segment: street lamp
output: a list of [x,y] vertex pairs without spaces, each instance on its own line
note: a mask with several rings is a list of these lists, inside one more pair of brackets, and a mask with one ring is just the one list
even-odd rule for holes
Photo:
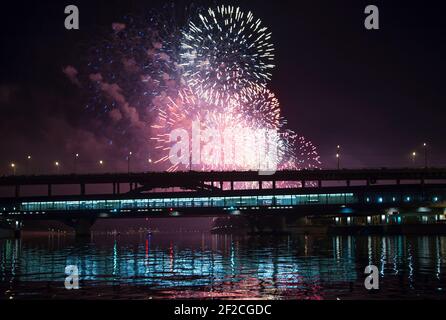
[[77,171],[77,163],[80,155],[78,154],[80,153],[76,153],[74,159],[74,172],[76,175]]
[[339,171],[340,167],[340,163],[341,153],[340,155],[341,150],[341,146],[339,145],[337,145],[337,151],[336,155],[337,161],[337,168]]
[[104,161],[102,160],[100,160],[99,163],[100,168],[103,168],[104,166]]
[[30,155],[28,155],[27,158],[27,174],[31,174],[31,172],[30,172],[32,156]]
[[417,153],[416,152],[412,152],[412,159],[413,165],[415,165]]
[[12,169],[14,177],[16,174],[16,167],[15,163],[11,163],[11,165],[10,165]]
[[426,141],[424,144],[423,142],[424,156],[425,168],[429,167],[428,166],[427,150],[428,145],[427,145]]
[[60,163],[57,161],[53,164],[55,164],[56,170],[59,175],[59,173]]
[[149,168],[149,172],[151,170],[151,166],[153,162],[153,161],[150,157],[148,160]]
[[130,173],[130,164],[131,156],[134,154],[131,152],[129,152],[129,154],[127,158],[128,162],[128,173]]

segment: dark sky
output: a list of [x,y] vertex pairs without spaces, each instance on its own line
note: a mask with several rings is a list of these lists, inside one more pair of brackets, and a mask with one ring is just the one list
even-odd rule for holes
[[[432,165],[443,166],[446,155],[445,127],[446,101],[444,86],[446,70],[445,29],[444,9],[438,1],[338,1],[224,1],[251,10],[272,30],[277,64],[270,87],[279,98],[290,128],[312,140],[318,148],[325,167],[335,167],[335,146],[342,144],[342,165],[348,167],[385,166],[411,166],[410,153],[415,150],[422,151],[421,145],[426,140],[429,144],[429,160]],[[98,35],[127,14],[135,14],[151,6],[159,8],[161,1],[73,1],[18,1],[3,2],[1,11],[0,106],[0,174],[10,173],[9,164],[13,161],[24,167],[26,154],[33,154],[33,166],[45,172],[56,159],[69,164],[73,150],[81,149],[81,154],[90,154],[90,160],[105,157],[116,168],[122,169],[125,165],[125,156],[121,150],[114,150],[101,136],[89,129],[77,88],[71,84],[61,71],[64,66],[81,64],[82,55]],[[64,30],[64,6],[75,3],[79,7],[81,29],[77,32]],[[369,4],[376,4],[380,10],[380,30],[368,31],[364,28],[364,8]],[[182,0],[175,3],[179,17],[190,2]],[[194,1],[195,6],[206,5],[206,1]]]

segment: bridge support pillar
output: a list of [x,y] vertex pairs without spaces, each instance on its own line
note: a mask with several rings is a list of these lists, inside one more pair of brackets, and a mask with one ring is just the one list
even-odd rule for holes
[[51,197],[52,195],[52,185],[50,184],[48,184],[48,196]]
[[306,187],[306,182],[307,181],[303,180],[301,182],[301,187],[304,188]]
[[276,182],[275,179],[272,183],[272,187],[274,191],[276,188]]
[[318,182],[318,188],[322,188],[322,182],[320,179]]
[[120,184],[115,182],[113,184],[113,193],[114,195],[118,194],[119,196],[120,192]]
[[259,182],[259,190],[262,190],[263,188],[263,181],[259,181],[258,184]]
[[64,223],[70,227],[74,229],[76,237],[87,237],[91,236],[91,229],[94,224],[96,220],[95,218],[78,218],[80,219],[75,219],[65,220]]
[[81,194],[83,197],[86,193],[86,189],[85,184],[81,184],[80,189],[81,187]]
[[20,197],[20,185],[16,185],[15,188],[15,197],[18,198]]
[[347,187],[350,187],[351,186],[351,182],[352,181],[348,180],[346,182]]
[[232,192],[234,189],[234,181],[231,181],[230,184],[230,188]]

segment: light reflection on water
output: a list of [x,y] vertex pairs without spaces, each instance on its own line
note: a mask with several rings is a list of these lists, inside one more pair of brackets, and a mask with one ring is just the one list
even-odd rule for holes
[[[155,234],[148,237],[141,235],[130,236],[94,236],[91,241],[80,242],[68,236],[26,236],[21,240],[0,240],[0,297],[4,299],[16,298],[105,299],[192,298],[317,299],[337,299],[434,298],[445,298],[446,237],[434,236],[425,237],[397,236],[332,236],[244,237],[203,234]],[[380,291],[369,293],[364,287],[364,268],[370,264],[376,265],[380,272]],[[64,289],[65,271],[66,265],[77,265],[80,272],[80,291],[69,291]]]

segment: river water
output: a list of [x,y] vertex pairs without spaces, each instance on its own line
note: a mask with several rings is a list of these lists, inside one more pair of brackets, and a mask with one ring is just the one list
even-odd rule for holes
[[[156,233],[151,235],[139,234],[130,235],[94,235],[91,239],[79,241],[68,235],[60,234],[26,235],[20,240],[0,240],[0,299],[7,299],[250,299],[421,299],[425,298],[446,299],[446,236],[261,236],[251,237],[194,233]],[[379,290],[367,291],[364,285],[365,275],[364,270],[367,265],[375,265],[379,271]],[[65,266],[76,266],[79,271],[79,290],[66,290],[65,285]]]

